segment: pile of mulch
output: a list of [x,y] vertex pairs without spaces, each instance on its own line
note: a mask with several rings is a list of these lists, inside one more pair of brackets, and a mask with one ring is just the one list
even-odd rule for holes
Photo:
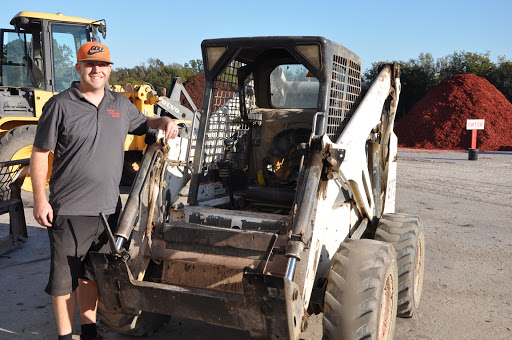
[[[202,105],[203,96],[205,87],[205,78],[204,74],[197,74],[186,81],[183,85],[189,95],[199,111],[201,109]],[[182,94],[181,104],[191,109],[183,95]]]
[[463,74],[454,76],[438,85],[412,108],[405,117],[397,123],[394,130],[398,138],[399,146],[413,148],[432,149],[465,150],[471,147],[471,131],[466,130],[466,119],[485,119],[485,130],[477,130],[477,148],[481,151],[512,151],[512,105],[501,92],[485,79],[472,74]]
[[[199,111],[202,107],[203,96],[205,87],[205,74],[197,74],[186,81],[183,85],[193,101]],[[216,81],[214,95],[212,110],[214,111],[218,109],[228,101],[232,97],[233,97],[237,91],[232,89],[228,83],[221,81]],[[181,104],[189,108],[190,108],[184,96],[182,94]]]

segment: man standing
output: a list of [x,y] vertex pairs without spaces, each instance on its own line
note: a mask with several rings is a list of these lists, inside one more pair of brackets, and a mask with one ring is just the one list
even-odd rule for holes
[[[39,224],[48,228],[51,253],[51,264],[49,281],[45,291],[52,296],[59,340],[71,340],[73,320],[77,302],[79,306],[81,320],[82,340],[103,339],[96,331],[96,317],[98,290],[88,255],[89,251],[98,251],[107,244],[105,232],[98,214],[103,212],[109,219],[110,225],[116,225],[120,207],[119,188],[124,156],[124,143],[128,133],[142,135],[148,127],[162,129],[167,139],[174,138],[178,135],[178,126],[168,117],[157,118],[145,116],[122,94],[109,91],[106,87],[111,71],[110,53],[105,45],[95,42],[86,42],[78,50],[76,69],[81,78],[81,82],[74,82],[70,88],[51,98],[44,107],[38,125],[31,160],[31,175],[34,197],[34,217]],[[54,152],[53,170],[50,182],[50,197],[48,202],[45,195],[46,176],[48,169],[48,156],[50,151]]]

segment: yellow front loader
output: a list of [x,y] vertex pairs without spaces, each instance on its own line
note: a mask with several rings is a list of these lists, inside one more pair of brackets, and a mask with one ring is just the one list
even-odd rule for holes
[[[14,28],[1,30],[2,47],[2,56],[0,72],[0,161],[8,161],[30,157],[37,124],[44,105],[52,96],[68,88],[73,81],[81,79],[75,69],[77,51],[82,44],[88,41],[100,41],[100,37],[106,39],[106,20],[93,20],[57,14],[23,11],[14,16],[10,23]],[[140,111],[149,116],[153,115],[155,111],[154,104],[160,99],[150,85],[131,86],[127,91],[120,86],[110,86],[113,90],[123,92],[137,107]],[[144,136],[129,136],[125,142],[127,179],[136,173],[137,168],[132,166],[139,160],[145,147]],[[32,198],[32,186],[28,174],[22,188],[22,195],[25,205],[31,206]],[[50,179],[53,154],[50,154],[48,180]]]

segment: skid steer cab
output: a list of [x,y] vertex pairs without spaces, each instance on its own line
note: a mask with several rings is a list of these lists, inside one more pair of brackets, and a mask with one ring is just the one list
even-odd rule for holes
[[360,58],[345,47],[322,37],[253,37],[206,40],[202,44],[206,84],[198,129],[192,129],[191,138],[180,138],[173,147],[159,140],[148,147],[116,230],[110,237],[111,253],[92,255],[100,291],[99,317],[107,327],[125,334],[142,335],[154,330],[170,316],[188,318],[226,327],[248,331],[253,338],[298,340],[307,328],[309,315],[323,313],[323,339],[393,339],[396,316],[411,317],[418,307],[422,289],[424,252],[424,231],[418,216],[395,213],[395,192],[398,141],[392,129],[400,91],[399,65],[382,65],[377,79],[362,96]]

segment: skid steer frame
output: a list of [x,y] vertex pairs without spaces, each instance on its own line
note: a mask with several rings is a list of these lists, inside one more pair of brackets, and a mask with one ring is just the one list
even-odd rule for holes
[[[394,211],[396,159],[396,140],[392,128],[400,90],[398,65],[384,65],[366,97],[361,94],[360,60],[353,52],[338,44],[321,37],[256,37],[206,40],[202,44],[206,85],[199,126],[187,145],[184,158],[177,161],[168,156],[169,149],[155,144],[148,147],[118,228],[111,238],[112,254],[92,254],[103,308],[120,314],[137,315],[147,312],[204,321],[211,324],[248,331],[253,338],[289,340],[297,340],[306,328],[309,315],[323,312],[327,280],[334,257],[345,240],[361,238],[373,232],[382,213]],[[281,131],[291,132],[290,139],[297,139],[292,149],[301,153],[297,167],[290,166],[291,180],[278,177],[275,163],[263,163],[262,148],[269,148]],[[181,189],[190,177],[187,201],[178,203],[178,191],[168,188],[174,176],[164,176],[166,165],[179,164],[183,172],[183,181],[173,186]],[[299,65],[302,78],[295,84],[286,84],[287,79],[295,77],[285,69],[276,75],[275,70],[283,66]],[[285,93],[271,86],[270,79],[284,83]],[[272,96],[283,99],[274,103]],[[147,203],[139,199],[147,196]]]

